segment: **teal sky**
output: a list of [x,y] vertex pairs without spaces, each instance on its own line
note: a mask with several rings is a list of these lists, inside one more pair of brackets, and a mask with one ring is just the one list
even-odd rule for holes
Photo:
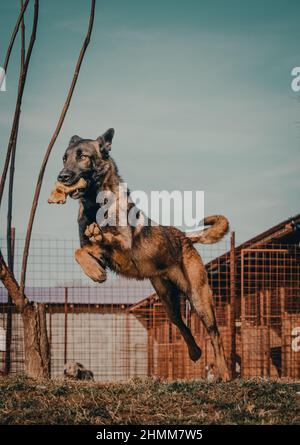
[[[224,213],[236,231],[238,241],[242,241],[299,212],[299,137],[300,93],[294,93],[290,88],[292,67],[300,65],[300,5],[299,1],[239,0],[135,1],[97,1],[94,30],[67,118],[49,161],[34,229],[34,237],[77,238],[76,218],[78,203],[70,200],[64,207],[48,206],[47,197],[60,168],[62,155],[68,141],[73,134],[94,138],[111,126],[117,130],[112,153],[131,189],[146,190],[205,190],[205,214]],[[16,167],[14,222],[19,236],[24,234],[38,169],[60,113],[86,29],[89,13],[89,0],[41,0],[37,38],[23,101]],[[18,76],[19,41],[14,50],[7,76],[7,93],[0,93],[0,137],[2,166],[12,120]],[[0,65],[3,61],[9,39],[19,8],[19,0],[2,0],[0,8]],[[5,233],[6,208],[1,215],[1,233]],[[26,19],[28,37],[32,15],[29,10]]]

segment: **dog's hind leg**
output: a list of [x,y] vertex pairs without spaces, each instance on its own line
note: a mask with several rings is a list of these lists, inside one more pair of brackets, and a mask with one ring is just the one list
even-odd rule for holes
[[181,315],[180,304],[180,294],[179,290],[176,285],[171,282],[160,277],[151,277],[151,282],[165,309],[168,317],[172,323],[176,325],[180,331],[187,345],[190,357],[193,361],[197,361],[201,356],[201,350],[198,346],[190,330],[186,325],[183,320]]
[[222,342],[217,325],[217,323],[213,306],[212,293],[209,284],[205,268],[198,253],[193,247],[186,245],[183,251],[183,256],[184,272],[189,283],[188,297],[194,309],[204,324],[209,335],[213,346],[216,363],[219,373],[220,378],[225,381],[229,380],[229,373]]

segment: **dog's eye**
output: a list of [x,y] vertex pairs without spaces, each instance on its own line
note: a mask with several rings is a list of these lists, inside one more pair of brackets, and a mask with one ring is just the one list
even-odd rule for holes
[[88,156],[81,154],[83,155],[80,155],[79,159],[81,160],[85,160],[87,157]]
[[63,163],[65,163],[67,159],[65,155],[63,158]]

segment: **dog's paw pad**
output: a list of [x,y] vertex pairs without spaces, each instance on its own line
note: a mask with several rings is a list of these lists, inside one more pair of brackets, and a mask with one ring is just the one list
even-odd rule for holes
[[94,243],[98,242],[102,240],[102,237],[101,230],[96,223],[93,223],[88,226],[87,227],[85,231],[85,235],[89,238],[90,242]]

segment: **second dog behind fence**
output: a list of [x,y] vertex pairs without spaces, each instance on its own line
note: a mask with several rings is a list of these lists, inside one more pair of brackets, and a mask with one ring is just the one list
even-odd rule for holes
[[64,367],[64,376],[65,378],[69,378],[77,380],[94,380],[94,376],[92,371],[86,369],[81,363],[75,362],[67,362]]

